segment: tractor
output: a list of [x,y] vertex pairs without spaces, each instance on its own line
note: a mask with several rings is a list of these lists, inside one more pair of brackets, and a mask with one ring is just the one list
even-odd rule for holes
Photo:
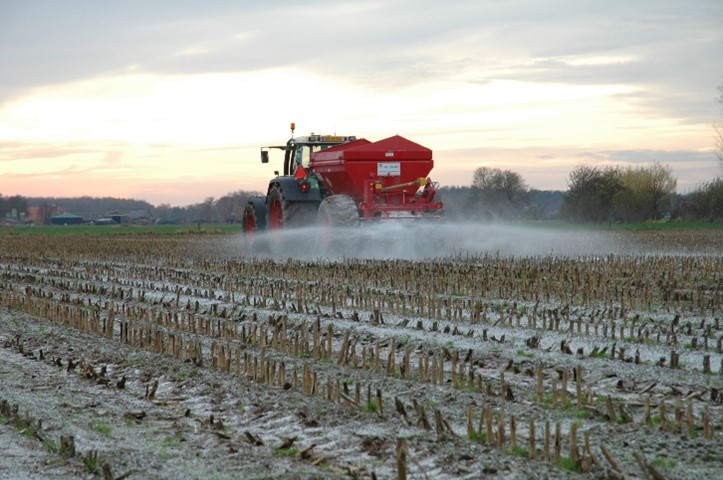
[[353,136],[317,135],[294,137],[295,124],[291,122],[291,137],[285,145],[261,147],[261,163],[268,164],[270,150],[276,149],[284,151],[283,174],[275,170],[275,176],[269,183],[266,195],[251,197],[246,205],[243,216],[243,227],[246,243],[253,247],[258,241],[257,235],[267,231],[266,240],[273,245],[281,245],[284,230],[302,227],[318,226],[321,233],[319,240],[322,247],[329,247],[334,229],[390,219],[433,219],[442,216],[443,206],[436,193],[437,187],[428,176],[433,167],[432,150],[397,135],[375,142]]

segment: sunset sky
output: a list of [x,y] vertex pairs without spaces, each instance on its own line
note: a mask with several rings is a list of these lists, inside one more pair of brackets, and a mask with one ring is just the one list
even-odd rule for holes
[[557,0],[539,1],[488,0],[452,1],[194,1],[0,0],[0,193],[4,196],[109,196],[143,199],[155,204],[188,205],[240,189],[262,191],[281,162],[261,165],[258,147],[287,141],[289,122],[296,122],[297,134],[334,133],[378,140],[398,133],[433,150],[436,165],[431,177],[443,185],[470,185],[474,168],[487,166],[518,171],[532,188],[567,190],[568,173],[577,165],[638,165],[659,161],[672,167],[681,194],[723,172],[716,157],[713,124],[722,118],[716,87],[723,83],[723,4],[720,0],[594,1]]

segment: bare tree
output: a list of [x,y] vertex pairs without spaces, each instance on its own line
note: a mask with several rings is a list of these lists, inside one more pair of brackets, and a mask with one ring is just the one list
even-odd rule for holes
[[518,218],[524,215],[522,201],[528,189],[527,185],[519,174],[510,170],[504,170],[488,167],[479,167],[474,171],[471,192],[470,206],[480,217],[490,219],[498,218],[509,219]]
[[483,167],[479,167],[474,171],[472,187],[479,189],[484,196],[490,198],[503,198],[512,202],[527,191],[527,186],[520,174],[509,170],[502,170],[497,168]]

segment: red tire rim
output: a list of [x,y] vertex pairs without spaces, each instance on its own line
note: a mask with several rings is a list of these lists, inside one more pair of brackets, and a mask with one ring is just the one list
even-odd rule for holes
[[244,231],[247,241],[252,246],[254,242],[256,223],[254,218],[251,214],[247,214],[244,221]]
[[269,227],[272,232],[272,237],[275,243],[279,244],[281,241],[281,230],[283,226],[283,215],[281,202],[277,200],[270,204],[269,215]]

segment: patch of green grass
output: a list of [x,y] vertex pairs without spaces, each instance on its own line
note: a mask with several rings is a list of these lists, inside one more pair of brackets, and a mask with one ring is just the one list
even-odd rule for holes
[[67,225],[21,226],[4,229],[0,229],[0,235],[29,235],[52,236],[75,235],[95,236],[118,235],[159,235],[190,234],[235,234],[242,233],[242,224],[186,224],[184,225],[110,225],[106,226],[90,225]]
[[43,445],[46,451],[50,453],[58,453],[60,449],[58,442],[53,439],[49,438],[45,438],[43,442]]
[[606,358],[610,355],[609,354],[606,350],[605,352],[601,351],[597,351],[590,354],[590,357],[593,358]]
[[481,432],[472,431],[470,438],[471,441],[479,443],[486,443],[487,439],[487,435],[485,431]]
[[92,426],[93,429],[99,433],[108,437],[110,437],[112,433],[112,427],[102,422],[94,422]]
[[559,400],[560,404],[558,408],[559,408],[562,410],[568,410],[572,408],[573,408],[574,404],[572,400],[568,397],[568,398],[565,404],[562,404],[562,399]]
[[659,467],[665,469],[669,469],[674,468],[677,464],[676,460],[659,457],[657,457],[651,462],[653,466]]
[[161,443],[161,446],[165,448],[177,448],[180,446],[181,442],[179,438],[174,436],[166,436]]
[[182,382],[187,378],[189,374],[188,370],[184,368],[185,369],[181,369],[176,372],[176,382]]
[[568,457],[561,457],[559,466],[562,468],[571,472],[579,472],[581,471],[579,463],[574,461]]
[[527,458],[529,454],[528,450],[526,448],[519,446],[515,446],[510,449],[511,454],[525,458]]
[[591,417],[591,413],[587,410],[580,410],[576,412],[574,416],[581,419],[586,419]]
[[536,403],[541,400],[540,405],[541,408],[546,409],[550,409],[552,406],[552,395],[543,395],[543,399],[538,399],[538,398],[537,394],[533,394],[531,397],[531,401],[535,403]]
[[291,457],[296,456],[299,452],[300,451],[296,448],[291,447],[293,448],[279,449],[277,450],[277,454],[281,457]]
[[571,223],[560,220],[552,221],[529,221],[521,222],[522,225],[546,229],[561,230],[589,231],[610,230],[644,231],[655,230],[715,229],[723,229],[723,222],[719,221],[710,222],[708,221],[679,221],[675,220],[666,222],[656,221],[615,224],[610,225],[606,222],[596,223]]
[[376,413],[378,408],[377,402],[374,400],[372,400],[365,405],[364,410],[369,413]]
[[36,436],[39,431],[38,426],[31,423],[28,423],[24,421],[20,421],[15,424],[15,430],[27,436],[32,438]]
[[173,454],[168,450],[164,448],[163,448],[157,453],[156,457],[160,460],[167,460],[171,458],[172,458]]
[[516,355],[520,357],[530,358],[534,358],[534,353],[528,351],[523,349],[519,349],[516,351]]
[[97,452],[89,451],[83,457],[83,463],[85,470],[89,472],[94,474],[99,471],[99,462]]
[[659,222],[650,221],[650,222],[633,223],[625,224],[614,224],[611,229],[616,230],[643,231],[650,230],[664,230],[687,229],[718,229],[723,228],[723,222],[688,221],[681,221]]
[[650,420],[647,422],[649,426],[656,426],[660,424],[662,420],[660,416],[658,415],[653,415],[655,416],[651,416]]
[[458,377],[456,377],[454,383],[453,388],[457,390],[459,390],[463,389],[462,383],[462,379],[461,379]]

